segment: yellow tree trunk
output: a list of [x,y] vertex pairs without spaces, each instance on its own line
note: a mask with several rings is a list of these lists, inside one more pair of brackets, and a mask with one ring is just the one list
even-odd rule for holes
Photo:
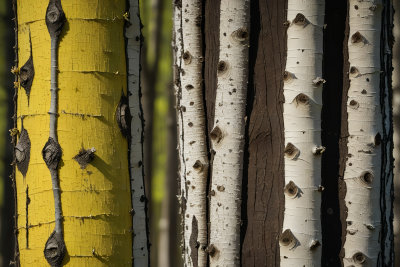
[[[61,0],[66,19],[58,40],[57,99],[56,133],[58,142],[62,149],[62,156],[58,166],[58,184],[61,196],[62,230],[66,250],[62,266],[147,266],[148,252],[146,228],[144,189],[142,171],[142,127],[139,86],[140,23],[137,1],[115,0]],[[17,214],[18,226],[19,261],[21,266],[49,266],[43,252],[47,241],[55,228],[55,205],[51,175],[42,156],[42,150],[49,138],[50,118],[51,41],[45,18],[49,0],[17,0],[18,64],[20,68],[32,57],[34,72],[29,98],[21,83],[18,86],[17,116],[19,133],[25,128],[31,142],[29,162],[26,177],[17,167],[15,174],[18,208]],[[116,111],[122,95],[129,96],[129,109],[132,116],[132,131],[126,139],[120,130],[116,117]],[[94,159],[83,170],[74,157],[83,149],[96,148]],[[19,81],[23,79],[21,71]]]

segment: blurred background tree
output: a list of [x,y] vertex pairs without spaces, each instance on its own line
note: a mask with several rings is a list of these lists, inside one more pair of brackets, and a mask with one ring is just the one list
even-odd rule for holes
[[148,216],[150,220],[151,266],[157,266],[170,267],[181,266],[181,260],[178,236],[180,229],[178,221],[177,182],[177,154],[175,101],[173,85],[172,60],[172,50],[171,46],[172,36],[172,0],[140,0],[140,8],[143,27],[142,32],[144,39],[141,64],[142,65],[141,82],[143,95],[142,102],[144,111],[145,123],[144,162],[145,171],[146,193],[149,203]]

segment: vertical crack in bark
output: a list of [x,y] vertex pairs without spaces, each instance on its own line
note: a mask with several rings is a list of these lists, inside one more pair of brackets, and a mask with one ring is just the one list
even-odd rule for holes
[[42,156],[49,170],[51,175],[55,209],[55,229],[47,241],[44,250],[44,255],[50,266],[55,267],[61,266],[62,261],[66,253],[62,227],[62,216],[60,190],[59,186],[58,167],[62,154],[62,151],[57,139],[57,98],[58,93],[57,84],[57,69],[58,61],[57,57],[58,47],[58,39],[64,25],[65,17],[61,4],[61,0],[50,0],[47,8],[45,21],[51,38],[51,100],[49,113],[50,117],[50,136],[42,151]]
[[191,249],[190,257],[191,257],[193,267],[199,267],[198,258],[198,253],[199,243],[197,239],[198,239],[199,231],[198,226],[198,222],[195,215],[194,217],[193,215],[192,224],[192,229],[190,236],[189,245]]
[[[15,249],[14,250],[14,261],[9,264],[14,264],[15,267],[20,267],[19,253],[18,232],[18,206],[17,197],[16,174],[16,167],[14,164],[12,174],[10,177],[12,180],[12,184],[14,192],[14,207],[15,211],[14,220]],[[18,28],[17,5],[17,0],[12,0],[12,4],[14,15],[14,20],[13,18],[15,24],[14,28],[15,42],[14,50],[15,56],[14,65],[17,69],[19,64],[18,51]],[[17,110],[18,90],[18,86],[14,86],[14,97],[13,95],[14,108],[13,123],[14,129],[17,129]],[[17,141],[16,135],[12,135],[12,142],[14,147],[13,154],[13,161],[16,161],[15,145],[16,147]],[[14,85],[18,84],[18,75],[15,74],[15,78]]]
[[29,216],[28,207],[30,203],[29,192],[29,187],[27,184],[26,193],[26,248],[29,248],[29,218],[28,220]]

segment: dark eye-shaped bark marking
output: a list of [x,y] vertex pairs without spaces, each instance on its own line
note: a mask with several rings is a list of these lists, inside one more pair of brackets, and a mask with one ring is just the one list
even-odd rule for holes
[[351,99],[350,104],[349,106],[354,109],[357,109],[359,107],[359,103],[357,101],[353,100],[352,101]]
[[212,244],[208,246],[205,251],[207,254],[208,252],[210,256],[213,261],[218,261],[218,260],[220,256],[220,250],[213,244]]
[[296,246],[297,242],[297,241],[290,229],[286,229],[279,237],[279,242],[281,246],[286,247],[290,249],[294,248]]
[[286,147],[284,151],[286,159],[295,159],[299,156],[300,152],[300,150],[295,146],[291,143],[289,142]]
[[26,177],[26,173],[27,173],[30,160],[30,156],[31,144],[30,139],[28,133],[24,128],[22,123],[22,128],[19,141],[15,147],[16,162],[18,169],[22,174],[24,178]]
[[192,57],[189,51],[186,51],[183,55],[183,59],[185,64],[188,65],[191,63],[192,59]]
[[353,258],[354,262],[358,264],[361,264],[365,262],[365,257],[363,253],[359,252],[358,252],[354,254],[352,258]]
[[210,136],[210,137],[214,146],[216,146],[221,142],[223,138],[223,134],[221,129],[217,126],[211,131]]
[[62,0],[50,0],[47,8],[46,15],[46,24],[51,37],[58,37],[60,34],[64,25],[65,17],[65,15],[62,8],[61,1]]
[[228,62],[224,61],[220,61],[217,65],[217,75],[220,76],[221,76],[227,73],[229,68],[230,67]]
[[192,230],[189,241],[189,245],[191,249],[191,251],[190,255],[192,260],[193,266],[194,267],[198,267],[198,247],[199,247],[197,239],[198,239],[198,222],[195,215],[194,217],[193,215],[192,224]]
[[296,98],[296,102],[301,105],[307,105],[309,103],[309,99],[307,95],[300,93],[302,94],[299,94]]
[[374,145],[377,146],[375,147],[380,146],[381,142],[382,142],[382,138],[380,134],[381,133],[377,133],[375,136],[374,141]]
[[62,155],[62,151],[60,146],[58,142],[54,139],[50,137],[49,138],[44,147],[42,151],[42,156],[46,164],[49,169],[55,170],[58,168],[58,164],[60,160]]
[[123,92],[122,93],[121,98],[116,111],[116,116],[117,122],[123,136],[127,138],[130,138],[131,122],[132,117],[130,113],[128,98],[125,96]]
[[359,178],[362,183],[366,185],[370,185],[373,181],[373,175],[368,171],[366,171],[362,173],[359,177]]
[[46,259],[50,266],[55,267],[60,267],[61,265],[66,252],[65,248],[65,244],[63,239],[62,234],[55,231],[53,231],[51,235],[47,241],[45,246],[44,253]]
[[307,22],[307,20],[303,14],[299,13],[298,13],[293,21],[294,24],[299,25],[305,25]]
[[310,251],[316,251],[318,248],[319,247],[321,246],[321,242],[320,244],[319,240],[312,240],[310,244],[310,248],[309,246]]
[[32,55],[30,57],[25,64],[21,67],[19,76],[20,78],[20,82],[21,86],[25,89],[26,94],[28,97],[28,104],[32,85],[35,73]]
[[73,159],[79,163],[81,167],[81,169],[86,169],[87,165],[94,159],[96,150],[93,146],[93,148],[85,150],[86,149],[81,148],[79,152]]
[[246,28],[240,28],[235,31],[232,32],[230,36],[230,41],[233,43],[239,44],[249,38],[249,30]]
[[364,38],[361,33],[357,31],[357,32],[352,35],[351,39],[352,43],[359,43],[363,41],[364,39]]
[[297,196],[298,192],[298,188],[293,181],[291,181],[285,186],[284,191],[284,193],[291,198],[295,198]]

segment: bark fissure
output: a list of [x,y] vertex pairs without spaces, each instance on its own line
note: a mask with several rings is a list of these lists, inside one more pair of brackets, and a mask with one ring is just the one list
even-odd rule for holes
[[[16,174],[16,167],[17,166],[13,165],[13,171],[10,177],[12,180],[12,185],[14,193],[14,207],[15,211],[14,220],[14,232],[15,240],[14,257],[14,261],[9,263],[14,265],[16,267],[20,267],[19,247],[18,236],[18,206],[17,197]],[[17,125],[17,111],[18,89],[18,77],[17,73],[13,73],[15,74],[14,87],[14,93],[13,100],[14,104],[13,125],[14,128],[11,131],[12,141],[14,149],[13,150],[13,162],[16,162],[16,157],[15,148],[17,144],[17,132],[18,134]],[[18,51],[18,30],[17,7],[17,0],[13,0],[12,5],[14,16],[13,20],[15,25],[14,28],[15,41],[14,52],[15,53],[14,66],[18,69],[19,62]]]

